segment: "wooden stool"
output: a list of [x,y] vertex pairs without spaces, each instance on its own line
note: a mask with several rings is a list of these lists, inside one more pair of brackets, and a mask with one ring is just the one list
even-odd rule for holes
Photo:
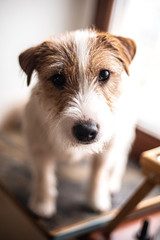
[[100,232],[91,233],[88,237],[88,240],[95,239],[100,239],[102,240],[107,238],[110,234],[118,225],[118,224],[122,222],[125,218],[148,193],[152,190],[154,186],[160,183],[160,147],[159,147],[152,150],[142,153],[140,161],[141,162],[142,170],[143,173],[146,177],[144,181],[141,185],[137,190],[124,205],[119,211],[113,220]]

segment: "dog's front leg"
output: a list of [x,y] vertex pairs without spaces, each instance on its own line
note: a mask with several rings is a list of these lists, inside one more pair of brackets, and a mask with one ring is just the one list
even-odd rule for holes
[[53,159],[51,155],[48,155],[38,154],[38,156],[34,156],[33,167],[34,179],[32,193],[30,200],[29,205],[32,211],[38,215],[44,217],[49,217],[53,215],[56,211],[56,198],[57,194],[56,185],[56,180],[54,172],[55,168]]
[[107,170],[107,153],[103,153],[99,154],[96,154],[94,155],[91,163],[92,165],[90,178],[88,196],[88,203],[92,208],[93,209],[97,211],[106,211],[110,209],[111,207],[111,200],[108,182],[109,182],[109,174]]

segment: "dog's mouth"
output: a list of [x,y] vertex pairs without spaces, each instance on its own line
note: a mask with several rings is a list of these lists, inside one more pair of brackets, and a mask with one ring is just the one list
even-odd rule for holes
[[86,142],[78,141],[77,139],[77,145],[90,145],[98,141],[99,140],[88,141],[84,141]]

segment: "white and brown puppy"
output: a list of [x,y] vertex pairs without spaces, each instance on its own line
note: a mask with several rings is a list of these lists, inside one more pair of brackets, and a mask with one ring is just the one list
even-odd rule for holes
[[135,123],[134,112],[132,106],[132,82],[125,77],[130,73],[128,69],[136,51],[136,47],[134,41],[126,38],[113,36],[107,33],[100,33],[93,30],[86,30],[82,31],[77,31],[65,34],[59,37],[55,37],[52,41],[47,41],[35,47],[30,48],[22,53],[18,59],[23,70],[27,75],[27,83],[30,84],[32,74],[35,69],[38,75],[38,81],[32,92],[31,97],[25,111],[24,128],[28,150],[34,169],[34,187],[30,201],[30,207],[37,214],[41,216],[48,217],[56,212],[56,198],[57,194],[56,185],[56,178],[54,174],[54,170],[57,159],[71,160],[76,161],[86,157],[90,158],[93,166],[91,171],[88,201],[93,208],[100,211],[105,211],[111,207],[110,194],[119,190],[126,163],[128,153],[134,137],[134,127]]

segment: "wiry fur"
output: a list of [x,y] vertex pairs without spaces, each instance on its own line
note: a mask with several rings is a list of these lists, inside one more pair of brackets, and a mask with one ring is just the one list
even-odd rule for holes
[[[129,73],[129,65],[135,54],[136,48],[133,40],[120,37],[116,37],[106,33],[101,33],[91,30],[77,31],[53,38],[53,41],[48,41],[27,50],[20,55],[19,59],[21,67],[27,75],[27,82],[30,83],[33,70],[37,70],[39,81],[33,90],[30,100],[26,108],[24,122],[24,131],[29,154],[33,164],[35,176],[33,193],[30,202],[30,206],[33,211],[39,215],[44,216],[51,216],[56,210],[56,198],[57,194],[54,170],[57,159],[64,159],[65,161],[78,160],[87,157],[91,159],[93,167],[91,173],[88,200],[89,204],[95,209],[100,211],[104,211],[110,208],[111,203],[110,198],[110,193],[118,191],[125,168],[129,150],[134,137],[134,126],[135,122],[132,101],[131,86],[132,82],[126,78]],[[76,140],[73,134],[72,129],[75,123],[83,120],[88,121],[94,121],[98,127],[98,134],[94,142],[87,144],[82,144]],[[57,89],[50,80],[51,75],[63,73],[66,78],[66,84],[64,89]],[[98,82],[98,76],[101,69],[108,69],[111,73],[109,81],[103,85]]]

